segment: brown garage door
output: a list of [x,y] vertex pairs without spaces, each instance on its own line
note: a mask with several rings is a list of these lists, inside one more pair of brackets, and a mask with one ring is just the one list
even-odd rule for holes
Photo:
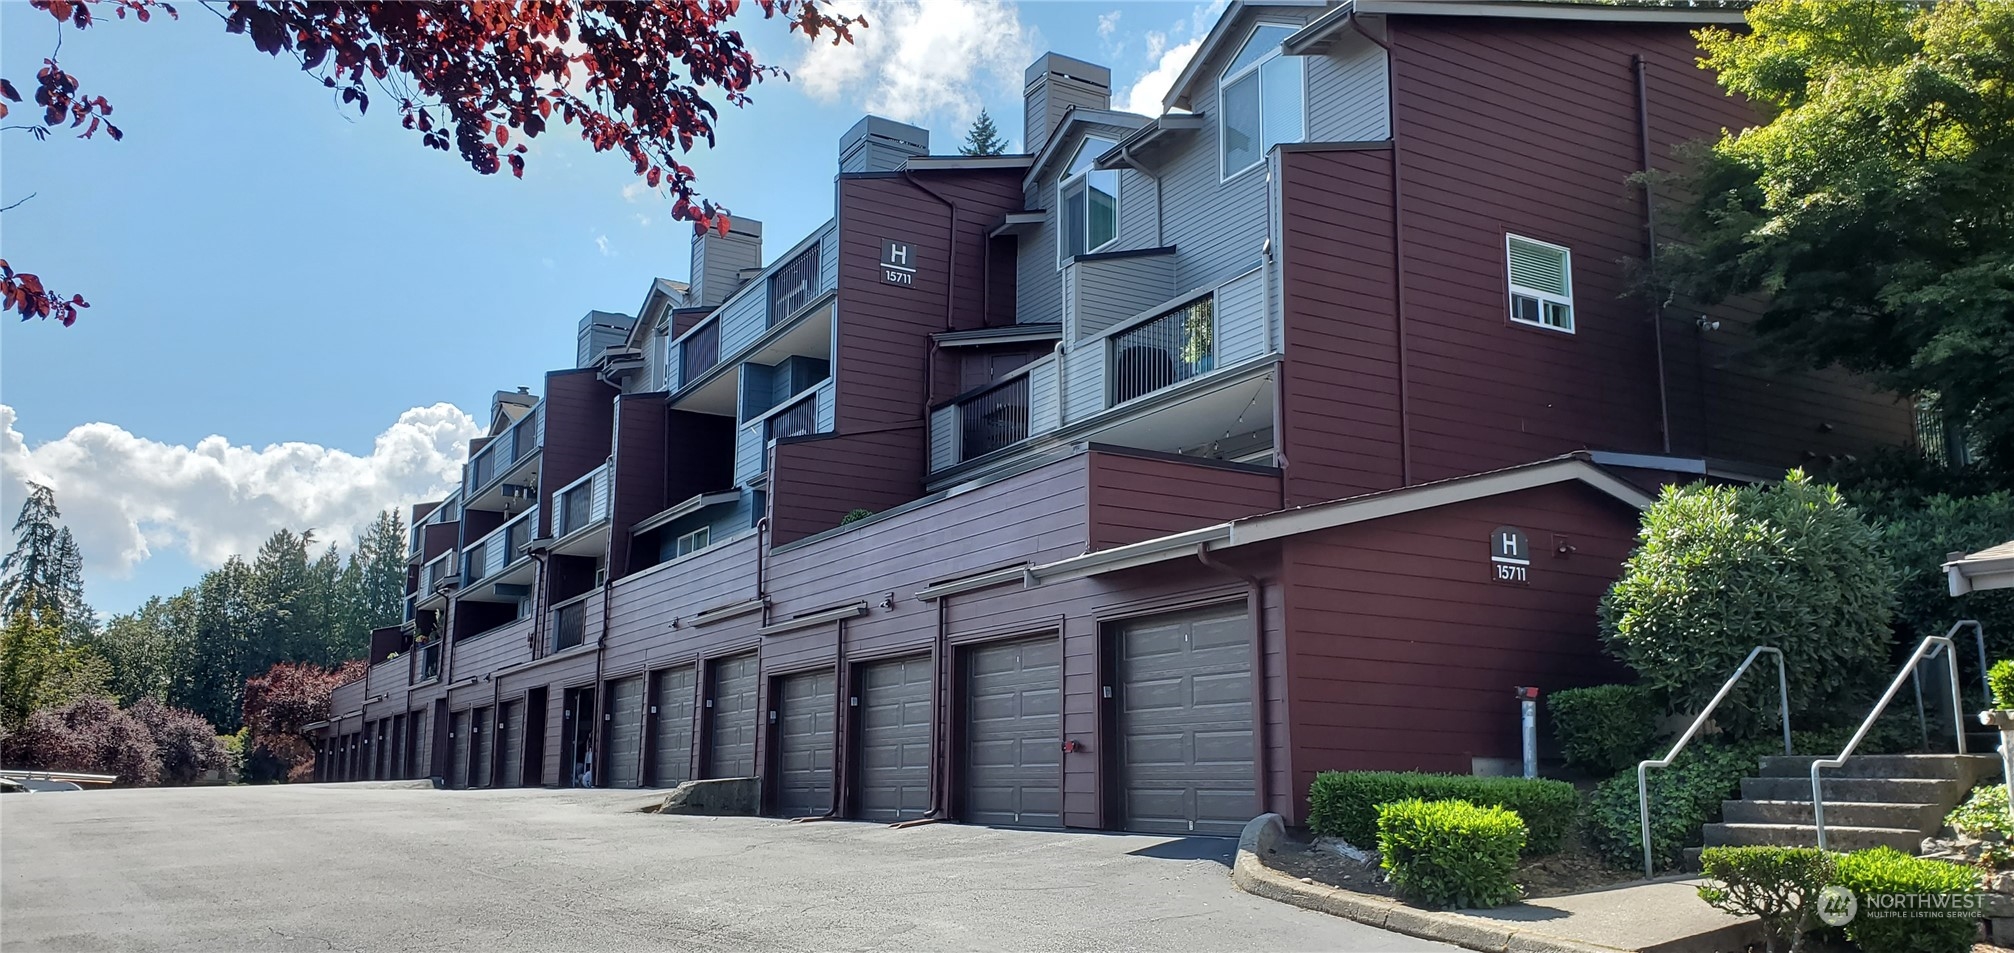
[[449,787],[458,788],[466,787],[468,783],[468,759],[470,751],[470,738],[469,729],[470,713],[466,711],[453,713],[450,719],[450,742],[451,762],[449,768]]
[[967,736],[965,820],[973,823],[1039,827],[1060,827],[1060,719],[1061,655],[1059,639],[1048,637],[980,647],[971,651],[967,659]]
[[491,708],[483,707],[474,710],[470,725],[471,743],[473,747],[473,762],[471,770],[470,787],[485,788],[492,785],[496,728]]
[[709,778],[752,777],[755,772],[755,742],[759,724],[757,655],[750,653],[717,661],[712,664],[712,685],[709,693],[711,724],[708,765],[705,776]]
[[500,710],[498,738],[503,766],[499,786],[506,787],[522,786],[522,770],[524,751],[523,701],[511,701],[503,704]]
[[693,730],[693,708],[695,692],[695,669],[689,665],[658,672],[655,694],[653,699],[655,743],[652,785],[660,787],[671,787],[690,779]]
[[788,818],[828,814],[833,805],[833,774],[836,749],[836,677],[832,671],[795,675],[781,679],[777,762],[778,792],[776,803],[779,814]]
[[864,819],[894,821],[918,817],[929,811],[932,686],[931,660],[926,656],[862,666],[859,706],[861,763],[859,816]]
[[644,676],[636,676],[612,682],[610,686],[610,708],[608,712],[610,767],[608,787],[637,787],[641,785],[643,707],[644,703]]
[[1234,606],[1131,621],[1119,629],[1121,763],[1126,829],[1146,832],[1236,835],[1258,810],[1254,778],[1250,631],[1243,603]]

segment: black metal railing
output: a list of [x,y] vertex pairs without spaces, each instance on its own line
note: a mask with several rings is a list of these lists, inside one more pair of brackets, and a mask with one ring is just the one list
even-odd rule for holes
[[814,393],[805,397],[785,410],[767,418],[765,436],[767,440],[815,433],[817,429],[817,395]]
[[557,535],[563,537],[587,526],[590,521],[593,486],[591,478],[563,492],[559,499],[558,527]]
[[1004,448],[1026,439],[1029,434],[1030,410],[1029,378],[1025,374],[995,386],[962,402],[958,407],[960,430],[960,460],[968,460]]
[[514,459],[523,459],[537,448],[537,442],[539,410],[535,407],[514,426]]
[[719,322],[715,320],[703,325],[683,341],[680,348],[680,385],[685,386],[690,384],[706,371],[715,366],[719,359]]
[[1207,372],[1212,368],[1214,351],[1214,319],[1212,298],[1206,297],[1111,336],[1111,403],[1117,404],[1164,388]]
[[555,651],[580,645],[584,640],[584,629],[586,601],[578,601],[562,607],[555,611]]
[[424,681],[439,677],[441,665],[441,641],[437,638],[422,644],[417,650],[419,666],[419,680]]

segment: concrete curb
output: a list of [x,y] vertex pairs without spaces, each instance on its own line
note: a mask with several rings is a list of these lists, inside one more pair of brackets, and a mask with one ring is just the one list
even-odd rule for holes
[[1275,849],[1284,835],[1284,821],[1279,815],[1268,813],[1249,821],[1241,834],[1231,876],[1234,886],[1254,895],[1407,935],[1446,943],[1485,953],[1621,953],[1615,948],[1572,941],[1462,914],[1423,910],[1386,898],[1302,881],[1266,866],[1259,858]]

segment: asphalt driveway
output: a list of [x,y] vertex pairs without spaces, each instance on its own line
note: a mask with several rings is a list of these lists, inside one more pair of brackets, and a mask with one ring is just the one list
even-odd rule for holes
[[858,823],[793,824],[769,819],[659,817],[628,810],[650,799],[635,792],[447,792],[363,784],[10,795],[0,805],[0,945],[7,950],[478,950],[488,952],[590,950],[1446,950],[1453,949],[1244,895],[1228,881],[1229,841],[1128,835],[1062,834],[936,824],[903,830]]

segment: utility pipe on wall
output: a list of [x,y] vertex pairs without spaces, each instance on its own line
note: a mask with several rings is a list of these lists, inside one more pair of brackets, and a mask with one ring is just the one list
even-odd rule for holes
[[[1653,169],[1646,63],[1641,53],[1631,56],[1637,96],[1639,141],[1641,156],[1646,265],[1654,274],[1657,261],[1657,232],[1653,184],[1650,179]],[[1673,446],[1670,427],[1669,401],[1662,329],[1662,305],[1652,293],[1649,307],[1652,325],[1659,400],[1659,427],[1663,454],[1671,454]]]

